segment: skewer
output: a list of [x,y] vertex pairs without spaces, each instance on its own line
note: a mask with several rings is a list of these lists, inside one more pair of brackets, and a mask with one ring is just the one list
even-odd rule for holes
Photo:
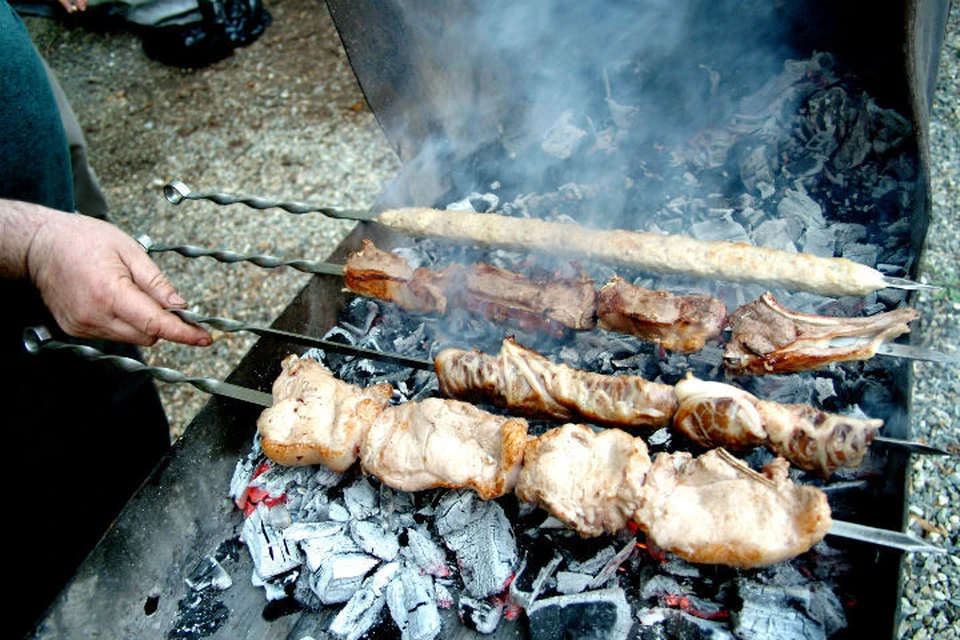
[[[172,252],[190,258],[209,257],[224,263],[249,262],[263,268],[289,267],[305,273],[336,276],[342,277],[344,273],[343,265],[326,262],[297,259],[287,259],[261,254],[246,254],[223,250],[213,250],[193,245],[172,245],[155,242],[147,235],[141,234],[136,237],[137,242],[149,253]],[[881,342],[876,348],[876,354],[894,357],[956,365],[960,363],[960,356],[951,355],[923,347],[890,342]],[[856,338],[833,338],[830,344],[837,347],[846,346],[857,340]]]
[[[23,337],[24,346],[31,354],[38,354],[45,350],[67,351],[87,360],[105,362],[124,371],[146,373],[163,382],[190,384],[207,393],[229,397],[264,407],[273,406],[272,394],[213,379],[189,376],[169,368],[148,366],[135,359],[107,354],[88,346],[67,343],[54,340],[49,330],[42,326],[25,329]],[[829,535],[845,538],[914,553],[945,553],[944,549],[926,542],[908,533],[877,528],[844,521],[834,520]]]
[[530,250],[560,251],[654,272],[683,274],[734,281],[766,283],[793,289],[812,291],[829,295],[864,295],[884,288],[933,289],[937,287],[885,275],[873,268],[844,259],[783,251],[739,243],[718,241],[701,241],[687,236],[623,230],[586,229],[575,225],[531,218],[525,219],[491,213],[455,212],[424,208],[393,209],[375,214],[370,211],[343,210],[300,202],[286,202],[258,197],[234,195],[220,192],[196,192],[178,179],[164,187],[165,198],[173,205],[189,200],[207,200],[221,205],[244,204],[255,209],[280,208],[294,214],[319,213],[329,217],[378,223],[413,237],[440,236],[455,240]]
[[[247,331],[263,337],[271,337],[306,346],[318,347],[339,353],[395,363],[417,369],[429,371],[436,371],[432,360],[389,353],[270,328],[255,325],[220,317],[207,316],[184,310],[171,310],[185,321],[197,324],[204,324],[225,332]],[[883,436],[875,436],[873,441],[891,447],[902,448],[909,452],[924,455],[954,455],[946,450],[921,443]]]

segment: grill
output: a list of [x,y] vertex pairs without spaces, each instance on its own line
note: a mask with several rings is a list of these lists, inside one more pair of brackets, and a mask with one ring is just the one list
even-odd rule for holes
[[[651,15],[614,3],[605,10],[622,17],[612,32],[576,3],[560,3],[548,17],[498,1],[466,7],[408,7],[403,3],[329,2],[331,11],[364,93],[405,165],[375,209],[412,205],[489,207],[494,191],[500,208],[513,215],[572,219],[585,225],[696,233],[706,238],[817,245],[824,238],[808,231],[817,226],[832,229],[828,239],[854,260],[872,262],[892,276],[913,278],[929,218],[926,122],[946,8],[942,3],[885,3],[880,8],[816,2],[773,10],[763,4],[693,3]],[[295,597],[264,598],[264,588],[249,584],[255,565],[239,538],[246,525],[226,491],[239,466],[250,454],[258,407],[219,397],[210,401],[83,566],[46,618],[51,636],[62,628],[92,634],[102,628],[133,636],[167,633],[172,637],[322,637],[340,606],[308,611]],[[351,334],[361,344],[398,352],[411,332],[425,332],[411,354],[450,344],[495,352],[505,330],[555,359],[574,358],[580,366],[661,376],[672,383],[688,369],[716,378],[717,349],[679,359],[620,337],[577,335],[559,341],[469,317],[427,321],[343,292],[343,278],[318,275],[292,301],[273,327],[314,336]],[[596,589],[571,619],[559,605],[539,612],[534,637],[602,633],[603,627],[577,628],[575,618],[628,616],[634,633],[658,633],[650,637],[705,637],[738,620],[740,636],[750,638],[756,624],[801,606],[791,597],[769,604],[778,577],[769,571],[739,582],[731,571],[663,565],[653,552],[630,548],[619,560],[628,607]],[[838,604],[842,621],[820,611],[821,632],[832,637],[895,635],[902,553],[865,544],[830,541],[829,548],[786,565],[812,583],[827,585]],[[839,409],[855,404],[868,415],[885,419],[884,435],[908,439],[910,368],[894,359],[831,369],[832,396],[803,378],[759,377],[742,383],[759,397],[824,399]],[[905,519],[906,454],[878,448],[863,467],[827,484],[835,517],[900,531]],[[455,246],[434,238],[413,241],[377,224],[361,223],[328,260],[340,264],[368,237],[382,248],[402,247],[426,265],[481,260],[517,269],[565,269],[569,258]],[[577,540],[543,533],[542,522],[506,505],[526,564],[515,588],[532,591],[534,576],[551,564],[547,543],[584,562],[599,557],[607,544],[622,552],[620,539]],[[523,618],[489,617],[479,601],[440,610],[445,637],[471,637],[490,624],[494,637],[525,637],[531,628]],[[303,348],[261,339],[227,380],[267,391],[285,355]],[[425,377],[330,356],[336,373],[350,382],[402,381],[408,399],[432,392]],[[764,289],[616,270],[651,287],[709,291],[734,308]],[[888,290],[860,299],[793,299],[848,315],[891,308],[907,299],[903,292]],[[216,567],[226,567],[233,584],[212,596],[197,586],[220,579]],[[748,62],[733,41],[768,53]],[[368,637],[392,637],[397,628],[383,622]],[[600,281],[610,266],[584,263]],[[737,103],[740,120],[715,106]],[[670,39],[684,21],[684,46]],[[645,117],[665,124],[652,130],[639,124]],[[522,36],[540,34],[531,46]],[[664,610],[687,613],[669,619]]]

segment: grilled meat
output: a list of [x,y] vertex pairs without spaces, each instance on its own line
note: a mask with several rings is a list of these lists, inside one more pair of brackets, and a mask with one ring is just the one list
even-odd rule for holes
[[598,326],[603,329],[634,335],[644,340],[658,344],[666,349],[686,353],[702,349],[707,341],[717,338],[725,326],[726,308],[720,300],[706,295],[676,295],[663,291],[651,290],[630,284],[615,275],[597,293],[597,306]]
[[273,384],[274,405],[263,412],[257,422],[263,453],[276,462],[290,466],[302,466],[322,464],[338,472],[346,471],[357,459],[361,444],[370,426],[388,405],[393,389],[388,383],[361,389],[337,379],[324,367],[315,361],[291,355],[282,360],[282,372]]
[[577,330],[592,329],[595,325],[595,290],[592,280],[582,273],[578,278],[546,277],[529,278],[513,272],[481,263],[470,266],[454,265],[435,271],[421,267],[414,270],[401,256],[380,250],[369,239],[364,239],[362,249],[350,255],[344,266],[345,284],[352,292],[394,302],[412,312],[445,314],[452,303],[496,322],[509,321],[525,329],[542,331],[560,337],[567,328]]
[[583,256],[656,273],[686,274],[697,278],[764,283],[774,287],[817,292],[826,295],[864,295],[885,288],[887,284],[882,273],[869,267],[841,258],[827,258],[759,247],[737,242],[701,241],[684,236],[647,232],[591,229],[575,224],[514,217],[488,213],[455,212],[421,208],[386,210],[377,217],[377,222],[413,237],[445,237],[464,242],[512,247],[519,250],[557,252]]
[[585,538],[624,530],[633,517],[643,483],[651,463],[644,442],[618,429],[608,429],[596,434],[585,425],[567,424],[530,440],[525,453],[524,462],[515,491],[518,498],[526,502],[536,503]]
[[832,523],[829,504],[824,493],[814,487],[794,485],[788,478],[788,464],[780,457],[767,465],[762,476],[721,448],[694,458],[689,453],[659,454],[647,474],[639,494],[639,504],[633,518],[656,545],[694,563],[719,564],[748,568],[773,564],[793,557],[805,551],[824,538]]
[[522,463],[527,433],[526,420],[506,418],[485,412],[467,403],[432,398],[419,402],[389,407],[375,418],[360,445],[361,466],[364,471],[377,477],[388,486],[405,491],[417,491],[441,487],[473,489],[485,500],[500,496],[513,490]]
[[380,478],[388,486],[409,491],[441,487],[474,489],[483,498],[494,498],[513,489],[520,500],[537,504],[585,537],[629,529],[633,520],[654,544],[692,562],[751,567],[773,564],[805,551],[825,536],[831,522],[826,497],[816,488],[794,486],[786,477],[786,462],[779,458],[761,476],[719,449],[694,459],[688,454],[660,454],[652,465],[643,441],[615,428],[596,433],[585,425],[567,424],[537,437],[528,437],[526,421],[495,416],[460,401],[435,399],[389,407],[390,385],[383,384],[364,390],[337,380],[319,363],[290,356],[283,361],[283,371],[274,385],[275,405],[265,410],[257,422],[264,453],[277,463],[291,465],[324,464],[343,472],[359,454],[363,470]]
[[529,278],[513,272],[478,262],[465,271],[465,279],[458,294],[458,301],[465,309],[496,322],[510,321],[524,329],[544,332],[557,337],[562,337],[566,328],[577,330],[589,330],[595,327],[595,290],[593,280],[583,274],[577,279],[554,277],[541,277]]
[[808,314],[790,310],[779,303],[768,291],[757,300],[740,307],[729,318],[731,336],[724,353],[724,366],[733,374],[790,373],[820,368],[837,361],[868,359],[874,355],[879,345],[892,340],[909,331],[908,323],[919,316],[913,308],[905,307],[868,317],[856,318],[841,318]]
[[673,419],[674,427],[702,446],[742,449],[764,444],[774,452],[799,467],[827,477],[838,468],[859,466],[871,441],[884,421],[876,419],[861,419],[826,413],[808,405],[778,403],[760,400],[747,392],[727,384],[701,380],[689,375],[675,386],[679,407]]
[[412,312],[445,314],[448,305],[447,293],[450,281],[456,279],[460,268],[456,266],[443,270],[435,271],[424,268],[414,269],[401,257],[393,253],[380,250],[368,239],[363,239],[361,249],[351,254],[344,266],[345,283],[348,289],[361,295],[394,302],[402,308]]
[[678,404],[672,386],[645,380],[638,376],[611,376],[575,369],[564,364],[555,364],[536,352],[518,345],[511,337],[503,340],[499,356],[487,355],[475,350],[445,349],[435,357],[435,366],[441,390],[445,396],[504,407],[520,415],[568,420],[584,420],[601,424],[628,427],[660,427],[668,424]]

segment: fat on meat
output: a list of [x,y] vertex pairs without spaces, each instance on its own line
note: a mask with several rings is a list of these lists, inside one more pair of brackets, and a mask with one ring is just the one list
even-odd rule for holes
[[273,461],[290,466],[325,465],[337,472],[344,472],[356,461],[361,445],[370,426],[388,405],[393,391],[391,385],[385,383],[363,388],[340,381],[321,364],[311,359],[289,354],[282,362],[282,371],[274,382],[272,389],[274,404],[262,412],[257,422],[262,451]]
[[375,418],[360,445],[361,467],[365,472],[377,476],[386,486],[405,491],[417,491],[435,488],[471,488],[486,500],[512,492],[522,465],[527,434],[527,422],[523,419],[498,416],[481,410],[465,402],[429,398],[419,402],[411,402],[389,407]]
[[515,491],[519,500],[537,504],[585,538],[624,530],[633,516],[650,462],[646,445],[642,440],[617,429],[606,429],[597,433],[583,424],[565,424],[529,441]]
[[855,467],[860,465],[876,433],[883,425],[883,420],[851,417],[828,413],[809,405],[764,401],[741,389],[725,383],[701,380],[689,374],[675,386],[679,406],[673,420],[673,427],[704,447],[725,447],[737,451],[762,444],[798,467],[827,477],[840,467]]
[[653,463],[640,490],[639,503],[633,518],[656,547],[676,554],[690,562],[747,568],[771,565],[799,555],[824,538],[832,524],[831,512],[825,493],[813,487],[795,485],[788,478],[788,463],[780,457],[769,463],[760,474],[721,448],[695,458],[687,452],[659,454]]
[[614,276],[597,293],[597,306],[598,326],[603,329],[633,335],[669,350],[687,353],[701,350],[708,340],[712,340],[721,334],[726,322],[726,308],[720,299],[698,294],[677,295],[661,290],[652,290],[628,283],[621,278]]
[[496,357],[475,350],[445,349],[435,357],[435,366],[441,390],[448,397],[497,405],[531,417],[584,421],[623,427],[660,427],[668,424],[678,404],[672,386],[629,375],[604,375],[577,369],[564,364],[555,364],[541,354],[520,345],[512,337],[502,341],[500,353]]

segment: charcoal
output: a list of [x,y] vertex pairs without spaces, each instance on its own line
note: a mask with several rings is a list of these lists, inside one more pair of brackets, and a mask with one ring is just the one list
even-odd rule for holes
[[387,587],[385,594],[387,605],[394,622],[401,631],[401,640],[429,640],[438,636],[441,630],[441,621],[433,594],[432,580],[416,571],[403,569],[393,578]]
[[350,535],[360,548],[369,554],[386,561],[390,561],[396,558],[399,552],[399,541],[394,533],[385,529],[381,523],[370,520],[359,521],[355,520],[349,524]]
[[250,583],[256,587],[261,587],[264,589],[265,599],[269,602],[274,602],[288,598],[287,588],[295,583],[299,576],[300,571],[292,571],[267,579],[263,579],[254,574]]
[[567,639],[590,640],[615,640],[628,637],[632,624],[631,615],[624,591],[618,588],[612,588],[571,595],[563,595],[539,600],[527,609],[531,640],[563,640]]
[[241,538],[247,546],[254,564],[255,571],[261,577],[266,579],[291,570],[299,566],[302,561],[302,555],[295,544],[284,539],[280,530],[264,521],[269,518],[270,509],[261,503],[246,519],[243,524]]
[[342,552],[322,558],[316,570],[312,573],[310,587],[324,604],[329,604],[345,602],[351,598],[361,586],[368,573],[380,563],[379,559],[363,553],[352,553]]
[[587,590],[593,579],[592,575],[577,572],[567,571],[559,571],[556,576],[556,590],[562,594],[571,594],[580,593]]
[[418,528],[408,528],[406,532],[407,542],[404,552],[421,571],[429,575],[438,576],[448,576],[453,572],[447,563],[446,553],[429,535]]
[[503,591],[518,564],[518,555],[515,538],[510,523],[499,504],[494,501],[482,501],[471,491],[452,491],[447,493],[438,509],[436,521],[437,529],[447,546],[455,553],[463,582],[468,594],[478,598],[483,598]]
[[777,212],[781,219],[791,221],[799,225],[800,229],[821,228],[827,225],[824,217],[822,207],[807,194],[801,191],[793,189],[787,189],[783,197],[777,205]]
[[619,569],[624,562],[636,552],[636,539],[630,538],[620,551],[611,556],[605,564],[596,574],[588,586],[591,589],[596,589],[606,585],[615,578]]
[[744,156],[740,164],[740,177],[747,191],[752,192],[757,191],[762,199],[769,197],[774,192],[773,185],[775,181],[774,170],[771,164],[771,158],[766,146],[762,145],[753,149]]
[[360,587],[350,598],[330,624],[329,631],[333,637],[339,640],[357,640],[366,634],[378,621],[386,603],[385,590],[391,580],[398,570],[400,566],[394,562],[382,566],[372,575],[365,579]]
[[572,111],[568,110],[563,112],[557,120],[546,133],[540,147],[545,153],[560,159],[570,158],[587,136],[587,132],[574,124],[575,117]]
[[871,267],[875,267],[879,253],[879,249],[876,245],[859,243],[848,243],[843,248],[841,253],[842,257],[861,264]]
[[710,241],[745,242],[750,244],[750,239],[744,228],[728,214],[693,224],[690,230],[693,236],[699,240]]
[[670,637],[680,640],[732,640],[739,637],[729,631],[724,623],[708,620],[691,615],[685,612],[676,612],[666,620],[666,628]]
[[442,609],[448,609],[452,607],[454,603],[454,599],[448,588],[440,582],[436,581],[435,580],[434,585],[435,601],[438,607]]
[[617,555],[616,549],[611,545],[607,545],[602,548],[592,556],[581,561],[569,561],[568,566],[570,570],[592,575],[602,570],[607,563]]
[[796,222],[785,219],[764,221],[754,232],[753,239],[755,244],[762,247],[796,253],[797,249],[796,243],[799,239],[799,234],[802,229]]
[[379,497],[378,492],[367,477],[362,477],[344,490],[343,495],[345,504],[352,518],[361,520],[369,518],[375,515],[379,512]]
[[224,590],[232,587],[232,580],[229,574],[217,560],[213,557],[208,555],[203,558],[195,567],[185,579],[185,581],[190,588],[197,591],[201,591],[205,589]]
[[678,581],[674,578],[670,576],[659,574],[653,575],[641,585],[639,593],[640,598],[644,600],[659,600],[661,596],[684,592]]
[[331,521],[342,522],[348,522],[351,517],[350,513],[346,506],[341,501],[337,500],[337,501],[330,502],[328,509],[328,517]]
[[[520,589],[520,583],[525,574],[526,566],[526,561],[523,562],[510,586],[510,599],[522,608],[527,608],[539,597],[563,559],[559,554],[555,554],[551,560],[538,571],[537,575],[530,585],[530,589],[527,593]],[[557,580],[559,589],[560,578],[558,573]]]
[[739,639],[748,640],[775,637],[779,639],[814,640],[827,637],[823,623],[811,617],[811,593],[808,587],[781,587],[762,585],[744,580],[738,582],[738,593],[742,601],[741,607],[731,614],[732,629]]
[[491,634],[495,632],[502,617],[504,606],[503,602],[481,600],[462,595],[458,603],[458,614],[461,621],[466,627],[483,634]]

